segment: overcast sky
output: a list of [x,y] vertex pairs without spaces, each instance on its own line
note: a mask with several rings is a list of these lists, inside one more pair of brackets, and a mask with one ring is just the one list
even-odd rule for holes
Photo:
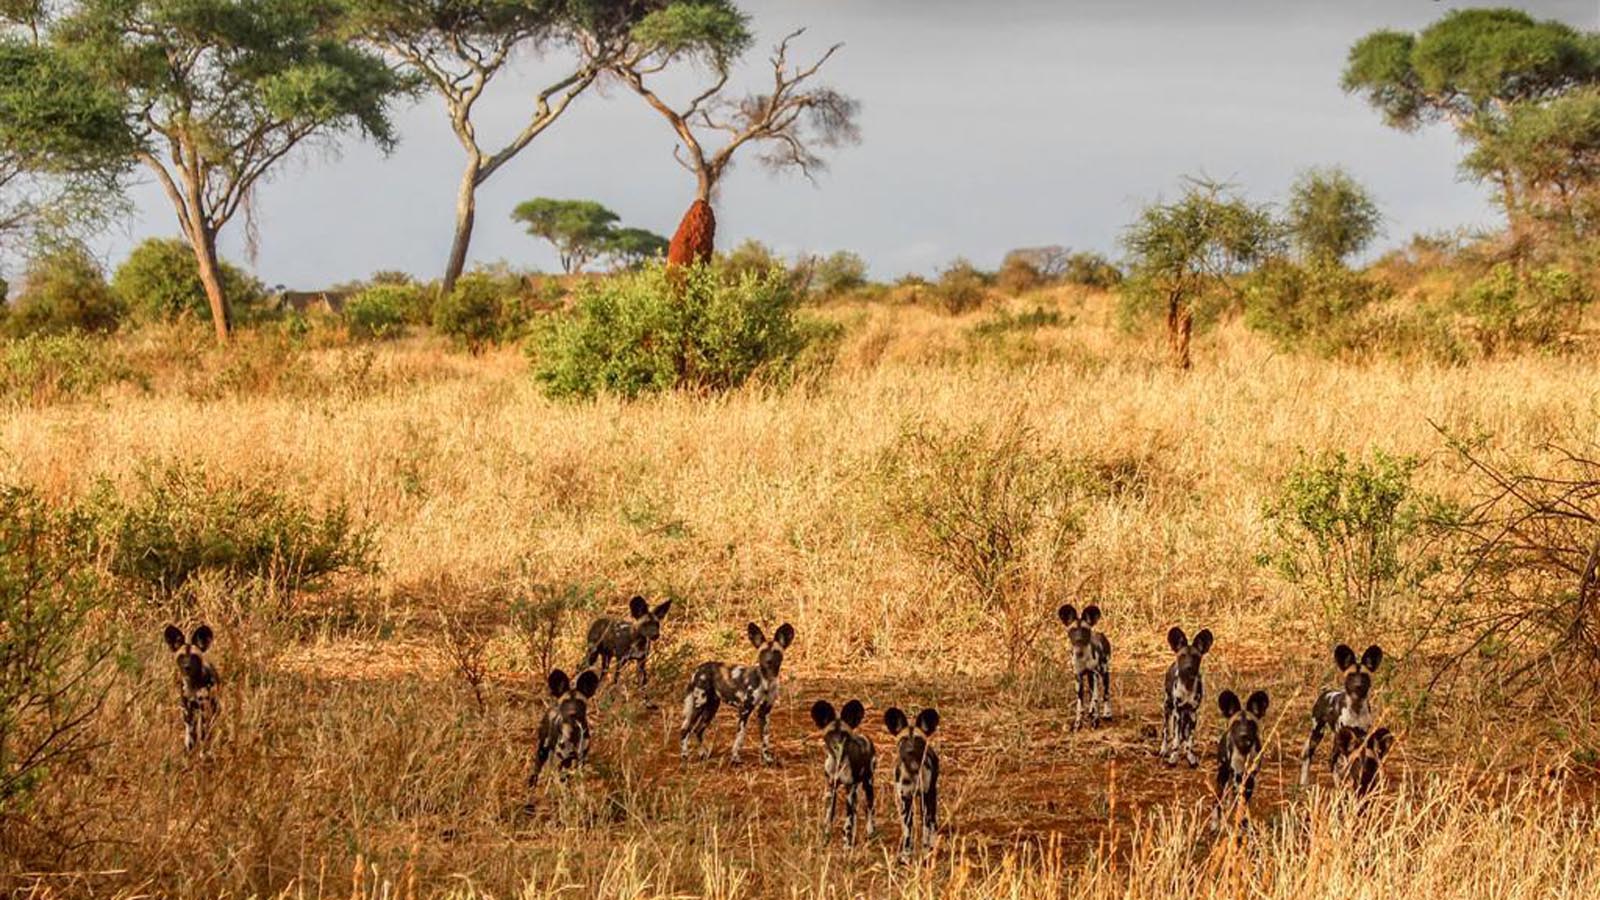
[[[1414,232],[1493,223],[1485,190],[1457,179],[1458,145],[1446,128],[1406,135],[1383,127],[1375,113],[1337,86],[1350,43],[1376,27],[1420,28],[1457,3],[1425,0],[1009,0],[952,3],[941,0],[748,0],[760,41],[741,74],[745,85],[760,85],[767,47],[793,27],[809,27],[801,48],[811,55],[836,40],[846,45],[824,71],[828,82],[861,100],[863,144],[838,151],[816,187],[797,176],[770,176],[750,158],[726,178],[718,204],[719,246],[755,237],[786,254],[851,249],[865,256],[877,278],[935,270],[957,255],[991,267],[1012,247],[1053,243],[1116,253],[1119,232],[1145,201],[1173,194],[1182,174],[1201,173],[1234,182],[1256,200],[1279,200],[1297,170],[1310,165],[1344,165],[1375,192],[1387,218],[1386,242],[1398,243]],[[389,157],[349,140],[335,152],[316,150],[285,166],[258,192],[259,251],[253,268],[266,283],[313,289],[390,268],[436,277],[447,253],[462,154],[431,96],[398,112],[402,143]],[[670,234],[693,192],[693,179],[672,160],[673,137],[665,122],[620,88],[588,95],[481,190],[472,259],[554,270],[556,256],[508,218],[516,202],[538,196],[599,199],[631,224]],[[528,59],[482,103],[481,135],[510,134],[547,66]],[[136,218],[97,243],[113,266],[137,239],[176,233],[172,211],[153,184],[135,190]],[[1590,29],[1600,28],[1600,0],[1545,0],[1509,4]],[[229,227],[224,254],[244,263],[242,222]]]

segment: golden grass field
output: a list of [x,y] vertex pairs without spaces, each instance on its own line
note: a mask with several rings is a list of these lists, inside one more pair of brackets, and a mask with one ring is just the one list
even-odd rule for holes
[[[1571,761],[1587,738],[1514,708],[1479,708],[1469,683],[1402,731],[1383,795],[1361,810],[1326,789],[1303,795],[1290,787],[1313,693],[1334,680],[1331,643],[1404,645],[1402,634],[1332,634],[1300,596],[1255,562],[1265,540],[1261,507],[1301,451],[1378,449],[1423,457],[1422,483],[1446,496],[1460,490],[1437,428],[1490,434],[1493,447],[1527,452],[1548,441],[1600,441],[1600,362],[1531,354],[1455,367],[1397,359],[1355,364],[1280,353],[1235,324],[1198,339],[1192,372],[1167,369],[1158,342],[1116,332],[1107,297],[1063,291],[1027,299],[1060,309],[1064,323],[981,342],[969,333],[989,312],[953,317],[918,307],[841,305],[823,311],[849,326],[833,370],[788,389],[571,404],[545,400],[515,349],[468,358],[425,336],[381,346],[318,349],[307,363],[360,376],[330,393],[115,388],[95,400],[9,410],[0,422],[0,477],[64,499],[84,495],[101,475],[126,486],[149,460],[194,459],[215,474],[267,479],[321,505],[345,501],[377,537],[381,571],[302,598],[289,624],[237,615],[224,591],[200,589],[197,614],[216,623],[224,711],[212,760],[185,758],[158,608],[129,610],[144,636],[96,728],[102,749],[40,793],[33,856],[10,860],[0,874],[23,895],[654,897],[1600,897],[1600,821],[1592,804],[1593,771]],[[888,514],[882,463],[907,433],[1010,433],[1104,481],[1083,493],[1076,537],[1026,558],[1027,646],[1018,651],[952,572],[912,548]],[[656,660],[653,711],[630,689],[601,689],[591,770],[568,784],[548,777],[528,810],[524,788],[544,676],[505,623],[505,599],[541,585],[588,585],[613,612],[633,593],[676,598]],[[1168,626],[1215,630],[1207,687],[1272,691],[1267,759],[1251,825],[1235,840],[1206,831],[1211,767],[1166,769],[1155,756]],[[795,625],[775,727],[776,767],[726,765],[731,716],[713,726],[714,758],[679,766],[674,732],[687,666],[706,658],[747,662],[743,624]],[[851,852],[821,842],[821,753],[805,711],[815,697],[864,699],[880,756],[879,836]],[[888,742],[879,717],[889,704],[940,707],[946,807],[939,847],[923,865],[897,867]],[[1115,651],[1116,720],[1102,731],[1073,733],[1057,604],[1099,601]],[[439,634],[441,613],[490,637],[483,709],[456,674]],[[1420,662],[1404,659],[1378,679],[1379,694],[1418,689]],[[573,665],[587,619],[566,623],[556,661]],[[1208,700],[1198,744],[1213,748],[1218,718]]]

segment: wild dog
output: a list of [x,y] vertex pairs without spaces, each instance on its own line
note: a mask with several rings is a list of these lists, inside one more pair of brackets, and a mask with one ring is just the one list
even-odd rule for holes
[[[1303,787],[1309,784],[1311,763],[1315,750],[1326,732],[1347,728],[1358,729],[1364,734],[1372,729],[1376,717],[1371,702],[1372,673],[1378,669],[1383,659],[1383,650],[1377,645],[1370,645],[1359,658],[1348,645],[1340,644],[1334,650],[1334,660],[1344,677],[1342,689],[1324,691],[1313,705],[1311,730],[1302,751],[1299,784]],[[1331,754],[1330,768],[1338,770],[1342,754],[1336,744]]]
[[187,638],[177,625],[167,624],[163,634],[165,642],[174,655],[177,682],[184,723],[184,744],[186,752],[208,745],[219,706],[215,693],[219,681],[216,668],[204,657],[214,639],[213,629],[204,624],[197,626]]
[[884,714],[885,727],[896,740],[895,783],[899,801],[902,836],[900,855],[902,861],[909,860],[913,852],[914,806],[920,802],[922,813],[922,831],[921,848],[925,852],[931,848],[937,832],[938,818],[937,794],[939,770],[939,756],[931,744],[931,738],[939,725],[940,717],[936,709],[923,709],[911,721],[899,708],[891,707]]
[[1190,768],[1198,767],[1199,759],[1193,747],[1198,711],[1204,699],[1204,686],[1201,665],[1202,660],[1213,644],[1213,635],[1207,628],[1198,632],[1191,643],[1182,629],[1174,626],[1168,633],[1168,645],[1177,656],[1165,674],[1165,695],[1161,753],[1167,765],[1175,766],[1181,749]]
[[[662,622],[670,610],[671,599],[651,608],[643,596],[634,596],[629,603],[629,619],[625,620],[603,617],[594,621],[588,630],[586,644],[588,651],[583,663],[583,668],[592,668],[597,661],[600,665],[599,676],[603,679],[609,669],[612,674],[613,685],[618,681],[624,663],[633,662],[637,664],[638,686],[642,693],[647,683],[647,659],[652,646],[660,638]],[[613,662],[617,665],[614,671],[610,669]]]
[[693,673],[684,701],[684,717],[680,735],[681,756],[687,760],[691,734],[702,748],[702,759],[711,753],[704,740],[705,732],[723,702],[731,704],[738,712],[738,730],[732,746],[730,761],[737,765],[752,712],[756,715],[760,731],[762,760],[767,764],[772,764],[768,723],[770,712],[779,688],[779,678],[784,652],[794,640],[794,628],[786,623],[779,626],[770,640],[758,625],[752,622],[747,625],[747,637],[757,652],[756,664],[751,666],[732,666],[718,662],[704,662]]
[[1079,614],[1073,605],[1067,604],[1058,608],[1058,616],[1066,628],[1076,686],[1076,712],[1073,728],[1083,727],[1087,707],[1090,724],[1094,727],[1111,718],[1109,667],[1112,649],[1106,634],[1093,629],[1102,616],[1098,605],[1089,605]]
[[1392,748],[1395,738],[1387,728],[1379,728],[1369,734],[1360,728],[1344,727],[1335,732],[1333,748],[1335,756],[1335,780],[1351,790],[1359,797],[1365,797],[1376,785],[1384,759]]
[[1233,691],[1223,691],[1217,702],[1226,723],[1218,743],[1216,785],[1217,803],[1212,820],[1213,830],[1219,827],[1225,818],[1233,814],[1235,805],[1242,799],[1246,809],[1253,794],[1262,747],[1261,721],[1267,711],[1270,701],[1267,692],[1258,690],[1249,695],[1243,706]]
[[858,793],[864,794],[868,837],[876,835],[874,778],[875,772],[875,747],[871,740],[858,732],[866,711],[860,701],[851,699],[837,713],[827,700],[818,700],[812,705],[811,719],[822,732],[824,748],[824,771],[827,787],[827,810],[824,828],[824,842],[831,837],[840,790],[846,792],[846,817],[843,834],[844,846],[853,845],[856,827]]
[[536,786],[543,768],[553,757],[559,770],[564,773],[586,764],[591,733],[587,715],[587,703],[599,687],[600,677],[592,670],[584,670],[574,683],[563,670],[555,669],[549,673],[547,684],[552,700],[539,724],[535,762],[527,783],[530,789]]

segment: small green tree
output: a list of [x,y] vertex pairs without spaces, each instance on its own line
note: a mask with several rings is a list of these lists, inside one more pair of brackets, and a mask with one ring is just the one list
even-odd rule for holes
[[1342,263],[1365,250],[1381,231],[1382,215],[1368,191],[1344,170],[1334,167],[1322,169],[1313,168],[1303,171],[1292,185],[1286,214],[1289,237],[1305,261]]
[[613,229],[604,242],[604,253],[613,263],[615,267],[628,270],[636,269],[653,259],[663,257],[668,250],[669,242],[667,238],[643,228],[628,227]]
[[[211,319],[212,311],[192,248],[182,239],[150,238],[137,245],[113,274],[111,286],[120,300],[134,316],[145,321],[170,321],[190,314],[204,322]],[[217,275],[234,311],[261,303],[265,296],[265,290],[258,280],[219,257],[217,263]]]
[[824,296],[838,296],[859,289],[867,284],[867,264],[860,255],[849,251],[838,251],[817,261],[812,274],[817,291]]
[[563,271],[569,273],[580,271],[586,264],[607,252],[609,240],[614,236],[613,226],[620,220],[617,214],[596,201],[538,198],[520,203],[512,213],[513,220],[526,224],[529,234],[550,242],[557,250]]
[[70,243],[47,250],[29,262],[22,288],[7,319],[7,327],[13,334],[58,333],[77,330],[89,332],[110,332],[118,328],[124,309],[107,284],[98,262],[80,244]]
[[1132,283],[1124,290],[1124,302],[1165,311],[1170,359],[1177,368],[1186,369],[1191,365],[1190,343],[1196,301],[1211,292],[1230,288],[1230,280],[1276,252],[1280,241],[1279,229],[1268,209],[1248,202],[1222,183],[1191,177],[1179,201],[1149,205],[1123,235],[1132,267]]

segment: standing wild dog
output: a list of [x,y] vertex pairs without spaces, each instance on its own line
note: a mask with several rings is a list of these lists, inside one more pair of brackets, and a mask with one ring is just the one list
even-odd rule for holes
[[[1377,645],[1370,645],[1359,658],[1348,645],[1340,644],[1334,650],[1334,659],[1344,678],[1342,690],[1324,691],[1316,701],[1312,713],[1312,726],[1302,752],[1299,784],[1303,787],[1309,784],[1311,763],[1315,750],[1326,732],[1337,732],[1343,728],[1357,729],[1363,735],[1371,731],[1375,717],[1371,702],[1372,673],[1378,669],[1383,659],[1383,650]],[[1338,769],[1342,754],[1336,743],[1330,758],[1330,768]]]
[[1180,749],[1191,768],[1198,766],[1199,758],[1193,748],[1198,710],[1205,699],[1201,662],[1213,643],[1213,635],[1207,628],[1198,632],[1191,643],[1181,628],[1175,627],[1168,632],[1169,646],[1177,656],[1165,674],[1165,696],[1161,754],[1168,766],[1176,765]]
[[187,639],[177,625],[167,624],[163,634],[165,642],[174,655],[180,703],[183,713],[185,750],[190,751],[208,744],[219,705],[215,693],[218,683],[217,671],[204,657],[213,640],[213,631],[208,625],[202,624],[196,627]]
[[1213,813],[1212,828],[1218,828],[1226,817],[1233,814],[1234,806],[1242,799],[1246,810],[1253,794],[1262,747],[1261,722],[1270,703],[1267,692],[1258,690],[1251,694],[1242,706],[1233,691],[1224,691],[1219,698],[1219,709],[1226,723],[1218,745],[1218,768],[1216,778],[1217,805]]
[[1383,761],[1393,746],[1395,736],[1386,728],[1379,728],[1369,734],[1361,729],[1344,727],[1335,732],[1333,748],[1335,762],[1335,779],[1350,789],[1359,797],[1365,797],[1375,786],[1381,771]]
[[594,671],[586,670],[580,673],[575,683],[560,668],[550,671],[547,683],[553,701],[539,724],[536,757],[528,782],[530,788],[536,786],[542,770],[553,755],[559,770],[564,772],[586,763],[591,732],[587,717],[587,702],[596,692],[600,679]]
[[642,596],[634,596],[629,603],[629,620],[604,617],[593,622],[588,631],[586,644],[588,651],[583,663],[584,668],[591,668],[597,661],[601,664],[599,674],[602,680],[614,661],[617,667],[612,673],[613,685],[618,680],[624,663],[632,661],[637,664],[638,686],[642,692],[647,682],[647,658],[653,644],[660,638],[662,622],[670,610],[672,600],[665,601],[652,609]]
[[939,770],[939,756],[931,745],[931,739],[941,719],[936,709],[924,709],[911,721],[900,708],[892,707],[885,712],[884,720],[887,730],[896,740],[895,784],[899,801],[902,836],[900,856],[902,861],[909,860],[913,852],[914,805],[920,802],[922,810],[922,833],[921,848],[925,852],[931,849],[937,830],[938,816],[937,793]]
[[875,767],[875,747],[871,740],[858,732],[866,711],[860,701],[851,699],[837,714],[829,701],[817,700],[811,710],[812,721],[823,731],[824,757],[824,773],[827,785],[827,809],[824,831],[824,841],[831,837],[839,791],[846,791],[846,818],[843,835],[846,848],[853,844],[856,828],[858,792],[863,793],[866,806],[867,833],[869,837],[876,834],[874,781]]
[[1073,729],[1081,728],[1084,722],[1086,705],[1091,725],[1095,727],[1111,717],[1109,669],[1112,647],[1105,633],[1093,629],[1102,616],[1098,605],[1088,605],[1080,615],[1073,605],[1065,604],[1058,609],[1058,616],[1066,628],[1076,684],[1076,711]]
[[777,695],[784,652],[794,640],[795,629],[787,623],[780,625],[770,640],[762,629],[753,622],[747,625],[747,637],[758,653],[754,666],[731,666],[718,662],[703,663],[694,672],[684,700],[684,716],[680,737],[681,756],[687,759],[691,734],[703,749],[702,758],[710,756],[704,741],[705,732],[723,701],[733,705],[738,711],[738,730],[732,746],[730,761],[737,765],[751,714],[758,716],[763,763],[772,764],[768,723],[770,712]]

